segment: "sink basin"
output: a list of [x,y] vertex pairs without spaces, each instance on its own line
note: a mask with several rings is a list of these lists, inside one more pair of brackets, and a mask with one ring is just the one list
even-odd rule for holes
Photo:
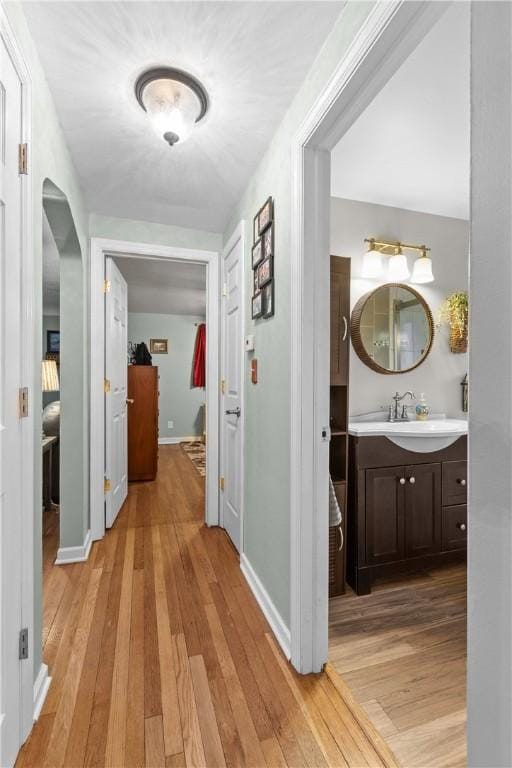
[[415,452],[431,452],[441,450],[452,444],[460,437],[468,433],[468,422],[461,419],[452,419],[441,416],[422,421],[415,421],[391,423],[384,420],[369,420],[364,417],[357,417],[349,422],[349,434],[360,437],[365,436],[384,436],[395,444],[407,450]]

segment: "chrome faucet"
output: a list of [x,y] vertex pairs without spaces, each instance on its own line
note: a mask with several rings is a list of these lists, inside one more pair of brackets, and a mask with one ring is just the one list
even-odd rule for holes
[[407,405],[404,403],[400,409],[400,402],[408,395],[412,400],[416,399],[414,393],[410,391],[408,391],[401,395],[397,391],[393,397],[394,403],[389,406],[389,411],[388,422],[395,422],[408,421]]

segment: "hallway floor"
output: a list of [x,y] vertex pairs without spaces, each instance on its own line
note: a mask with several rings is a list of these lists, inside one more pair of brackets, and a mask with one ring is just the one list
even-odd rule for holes
[[297,676],[284,658],[239,569],[237,554],[222,529],[208,529],[203,525],[204,482],[180,446],[161,446],[158,481],[131,485],[126,502],[113,529],[94,547],[87,563],[53,567],[48,549],[56,544],[50,535],[45,540],[44,657],[53,680],[43,711],[17,761],[17,767],[156,766],[255,766],[397,766],[392,755],[337,679],[325,674],[305,677]]

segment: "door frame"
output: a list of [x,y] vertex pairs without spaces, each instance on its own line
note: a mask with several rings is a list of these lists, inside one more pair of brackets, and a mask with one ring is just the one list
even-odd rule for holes
[[91,338],[90,365],[90,492],[91,534],[94,541],[105,536],[104,481],[105,453],[104,373],[105,335],[104,293],[105,258],[119,256],[137,258],[168,259],[173,261],[205,264],[207,274],[207,350],[206,373],[207,433],[206,459],[207,467],[205,523],[209,526],[219,525],[219,341],[219,253],[214,251],[165,246],[102,238],[91,238],[90,257],[90,326]]
[[[245,283],[246,270],[245,265],[245,249],[246,223],[243,219],[235,229],[222,251],[219,266],[221,282],[224,280],[224,265],[226,257],[240,241],[242,249],[241,262],[240,290],[241,316],[241,363],[240,402],[241,414],[239,422],[240,437],[240,558],[244,552],[244,521],[245,477],[245,387],[246,383],[245,350],[245,330],[246,326],[245,307],[246,288]],[[219,409],[219,474],[224,476],[224,420]],[[219,349],[219,378],[222,374],[224,366],[224,354],[225,344],[224,323],[220,322],[219,333],[220,344]],[[224,529],[223,510],[223,491],[219,488],[219,523]],[[221,296],[220,321],[223,319],[224,296]],[[218,400],[223,403],[222,391]]]
[[[34,411],[36,393],[40,387],[40,371],[35,364],[36,336],[35,321],[36,293],[33,224],[33,185],[31,167],[32,159],[29,151],[29,173],[20,176],[21,190],[21,267],[22,271],[21,320],[21,335],[24,340],[21,351],[21,375],[20,386],[29,387],[29,415],[22,419],[21,428],[22,454],[26,459],[22,467],[21,508],[22,519],[21,564],[21,578],[19,586],[21,593],[21,626],[12,631],[27,627],[29,636],[29,657],[21,664],[20,677],[21,699],[21,719],[20,747],[28,736],[34,722],[38,717],[49,685],[48,668],[44,663],[34,676],[34,647],[41,639],[34,637],[34,609],[35,576],[34,567],[35,483],[35,461],[41,462],[40,445],[36,443]],[[21,141],[32,147],[32,84],[29,71],[5,12],[0,4],[0,34],[8,50],[21,83]],[[0,674],[3,678],[3,671],[0,667]]]
[[375,4],[334,72],[327,82],[292,140],[291,153],[292,177],[291,203],[291,333],[290,506],[290,622],[292,664],[301,673],[320,672],[328,657],[328,479],[329,443],[321,434],[329,424],[329,300],[329,270],[330,152],[448,7],[449,3],[409,2],[401,0]]

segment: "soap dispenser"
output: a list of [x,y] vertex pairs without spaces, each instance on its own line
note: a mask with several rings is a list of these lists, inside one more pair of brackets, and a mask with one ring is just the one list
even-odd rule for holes
[[430,411],[427,403],[425,397],[425,393],[421,393],[418,401],[415,408],[416,416],[416,420],[423,421],[427,420]]

